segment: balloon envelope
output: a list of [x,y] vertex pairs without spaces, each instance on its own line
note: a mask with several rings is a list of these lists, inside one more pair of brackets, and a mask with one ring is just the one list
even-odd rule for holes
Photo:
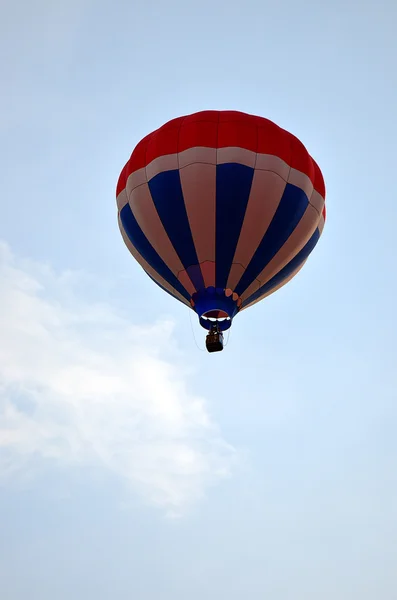
[[234,111],[204,111],[172,120],[144,138],[136,147],[120,175],[117,187],[118,222],[122,236],[130,252],[151,278],[165,291],[197,312],[203,327],[210,329],[212,319],[219,319],[220,330],[228,329],[235,315],[282,287],[297,274],[316,245],[323,229],[325,218],[325,187],[321,171],[302,143],[294,136],[267,119]]

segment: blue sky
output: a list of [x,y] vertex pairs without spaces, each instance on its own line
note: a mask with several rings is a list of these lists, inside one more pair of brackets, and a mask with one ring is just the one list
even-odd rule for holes
[[[0,27],[0,138],[0,591],[5,600],[90,599],[185,600],[253,597],[277,600],[396,599],[397,505],[396,236],[397,213],[393,180],[397,155],[397,74],[396,7],[392,1],[355,3],[233,2],[155,2],[19,0],[3,3]],[[189,312],[149,281],[123,245],[116,222],[115,188],[119,172],[139,139],[171,118],[204,109],[236,109],[268,117],[300,138],[320,165],[327,185],[327,221],[323,236],[303,270],[288,286],[235,319],[227,348],[220,355],[209,355],[195,346]],[[193,330],[201,348],[205,339],[192,314]]]

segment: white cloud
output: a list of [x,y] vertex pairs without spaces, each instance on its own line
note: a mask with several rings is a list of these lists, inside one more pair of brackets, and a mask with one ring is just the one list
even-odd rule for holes
[[189,390],[186,382],[187,374],[172,338],[172,323],[164,321],[148,326],[131,324],[109,307],[82,300],[73,293],[77,275],[69,273],[57,276],[47,267],[15,258],[6,245],[0,244],[0,443],[1,472],[12,476],[32,468],[32,457],[56,460],[59,466],[100,465],[123,478],[150,503],[161,506],[172,512],[180,512],[203,495],[208,485],[229,474],[234,458],[234,450],[223,439],[208,415],[205,400]]

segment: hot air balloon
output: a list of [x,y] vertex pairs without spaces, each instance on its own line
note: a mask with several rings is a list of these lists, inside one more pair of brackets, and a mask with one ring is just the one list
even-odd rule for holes
[[119,227],[126,246],[150,278],[165,291],[197,313],[200,324],[207,330],[206,345],[208,352],[223,350],[223,332],[229,328],[236,315],[276,291],[292,279],[302,267],[319,240],[325,221],[325,185],[320,169],[305,147],[297,138],[268,119],[235,111],[204,111],[171,120],[147,136],[138,143],[120,174],[116,190]]

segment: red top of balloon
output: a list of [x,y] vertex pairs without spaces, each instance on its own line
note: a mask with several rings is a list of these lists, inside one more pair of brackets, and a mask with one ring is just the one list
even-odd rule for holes
[[325,186],[323,177],[319,167],[300,140],[292,134],[281,128],[269,119],[236,111],[203,111],[186,116],[175,118],[148,135],[138,143],[120,175],[117,186],[117,195],[125,188],[127,179],[131,174],[146,166],[156,159],[165,155],[179,153],[194,147],[224,148],[229,147],[239,147],[258,154],[274,155],[283,160],[292,168],[298,170],[309,177],[315,189],[321,196],[325,197]]

